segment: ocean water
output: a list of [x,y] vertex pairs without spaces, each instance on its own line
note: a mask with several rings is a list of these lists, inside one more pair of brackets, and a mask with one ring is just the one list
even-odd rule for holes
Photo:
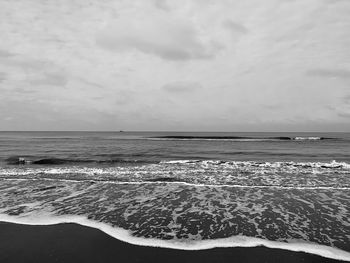
[[[37,223],[78,222],[91,226],[95,226],[116,237],[134,243],[186,249],[199,249],[220,246],[246,246],[263,245],[303,251],[350,261],[350,133],[204,133],[138,132],[0,132],[0,220]],[[123,236],[120,231],[126,231],[128,237]]]

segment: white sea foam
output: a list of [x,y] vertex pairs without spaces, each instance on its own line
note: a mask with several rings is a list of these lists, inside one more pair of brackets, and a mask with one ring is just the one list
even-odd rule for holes
[[243,161],[199,160],[173,160],[164,162],[157,164],[150,164],[128,167],[83,167],[79,166],[63,167],[8,167],[0,168],[0,179],[21,179],[30,180],[34,179],[43,180],[52,179],[60,181],[60,180],[83,181],[81,182],[91,181],[99,183],[125,183],[129,184],[136,183],[176,183],[187,184],[197,186],[220,186],[252,188],[309,189],[339,189],[348,190],[350,186],[350,164],[345,162],[339,162],[335,161],[329,162],[265,162]]
[[167,164],[190,164],[199,163],[207,165],[219,165],[217,164],[236,166],[245,166],[250,167],[248,166],[261,167],[269,167],[273,168],[278,167],[288,167],[292,166],[301,167],[324,168],[337,168],[350,169],[350,164],[345,162],[337,162],[335,159],[330,162],[295,162],[291,161],[287,162],[266,162],[244,161],[231,161],[209,160],[173,160],[171,161],[163,161],[160,163]]
[[[91,182],[97,182],[103,184],[128,185],[161,185],[165,184],[170,185],[183,185],[199,187],[224,188],[246,188],[251,189],[249,188],[264,189],[283,189],[290,190],[294,189],[303,190],[350,190],[350,187],[343,187],[321,186],[291,186],[269,185],[250,185],[228,184],[206,184],[194,183],[171,181],[170,182],[164,181],[110,181],[106,180],[104,181],[88,180]],[[33,178],[29,179],[25,178],[6,178],[1,180],[12,181],[51,181],[58,182],[56,181],[69,182],[82,182],[82,180],[66,179],[57,179],[43,178],[45,179]]]
[[91,175],[118,174],[144,170],[145,169],[155,171],[168,168],[173,170],[171,165],[194,166],[198,167],[198,168],[211,166],[216,167],[224,167],[234,169],[238,168],[251,169],[276,169],[276,168],[287,171],[294,169],[305,170],[312,168],[323,170],[324,169],[341,169],[345,171],[350,170],[350,163],[334,161],[328,162],[295,162],[291,161],[287,162],[266,162],[244,161],[232,161],[210,160],[171,160],[169,161],[162,161],[158,164],[139,165],[134,167],[90,167],[73,166],[67,167],[17,167],[13,168],[5,167],[0,167],[0,175],[27,175],[35,173],[36,174],[62,174],[75,173]]
[[160,141],[215,141],[242,142],[268,142],[270,141],[287,142],[291,140],[283,140],[276,138],[219,138],[221,139],[215,138],[217,139],[211,138],[143,138],[147,140]]
[[182,164],[191,163],[200,162],[200,160],[173,160],[169,161],[161,161],[161,163],[168,164]]
[[117,239],[134,245],[175,249],[182,250],[200,250],[223,247],[221,248],[238,247],[249,247],[264,246],[270,248],[275,248],[298,252],[304,252],[317,255],[328,258],[339,260],[350,261],[350,252],[344,251],[340,249],[312,243],[292,242],[288,243],[266,240],[258,238],[243,236],[234,236],[225,238],[206,240],[192,240],[188,241],[178,240],[164,240],[152,238],[145,238],[132,236],[130,232],[124,229],[110,226],[104,223],[92,221],[82,216],[59,216],[42,213],[42,214],[30,217],[18,216],[9,216],[4,214],[0,214],[0,221],[12,223],[32,225],[50,225],[64,223],[74,223],[93,228],[98,229],[111,236]]
[[320,140],[323,138],[319,137],[296,137],[292,139],[296,140]]

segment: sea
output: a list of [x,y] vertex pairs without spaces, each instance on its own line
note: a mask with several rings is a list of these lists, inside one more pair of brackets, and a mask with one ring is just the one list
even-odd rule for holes
[[215,247],[249,247],[261,245],[311,253],[326,257],[350,261],[350,133],[247,133],[181,132],[119,132],[0,132],[0,221],[31,224],[48,224],[72,222],[97,228],[116,238],[133,244],[183,249],[205,249]]

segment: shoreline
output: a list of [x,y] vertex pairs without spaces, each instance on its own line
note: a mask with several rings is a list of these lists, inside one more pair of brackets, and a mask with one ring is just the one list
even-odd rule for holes
[[301,252],[295,252],[287,250],[260,246],[246,248],[242,247],[216,248],[200,250],[182,250],[145,246],[134,245],[117,239],[109,235],[98,229],[74,223],[62,223],[51,225],[29,225],[0,221],[0,262],[4,263],[21,262],[100,262],[108,263],[109,262],[163,262],[199,262],[203,263],[210,262],[246,262],[250,263],[257,262],[318,262],[324,263],[347,262],[323,257],[317,255]]

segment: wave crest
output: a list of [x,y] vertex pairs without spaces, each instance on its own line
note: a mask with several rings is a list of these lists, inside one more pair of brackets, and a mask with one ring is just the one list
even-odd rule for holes
[[34,159],[33,158],[15,156],[11,156],[5,160],[6,163],[10,165],[23,165],[27,164],[42,165],[53,165],[76,164],[87,164],[91,163],[102,164],[141,164],[152,163],[151,161],[132,159],[115,158],[107,159],[86,159],[64,158],[40,158]]
[[171,160],[158,163],[148,164],[117,166],[100,166],[96,167],[82,166],[57,166],[53,167],[37,166],[30,166],[8,167],[0,168],[0,179],[48,179],[71,180],[110,182],[122,183],[126,182],[133,183],[159,182],[168,183],[187,183],[193,185],[203,185],[222,186],[227,185],[241,187],[262,187],[267,188],[271,187],[316,189],[320,188],[347,189],[350,187],[350,163],[333,161],[328,163],[322,162],[267,162],[245,161],[201,160]]
[[247,142],[252,141],[252,142],[259,141],[307,141],[328,140],[337,140],[337,138],[320,137],[316,136],[310,136],[304,137],[300,136],[294,137],[282,136],[270,137],[238,136],[160,136],[156,137],[150,137],[146,139],[157,140],[210,140],[237,141],[242,141],[240,142],[249,141]]
[[270,167],[272,168],[291,167],[318,168],[324,168],[349,169],[350,171],[350,164],[345,162],[340,162],[333,160],[330,162],[296,162],[292,161],[284,162],[268,162],[246,161],[234,161],[212,160],[172,160],[170,161],[163,161],[160,163],[169,164],[192,164],[215,165],[224,165],[236,167]]

